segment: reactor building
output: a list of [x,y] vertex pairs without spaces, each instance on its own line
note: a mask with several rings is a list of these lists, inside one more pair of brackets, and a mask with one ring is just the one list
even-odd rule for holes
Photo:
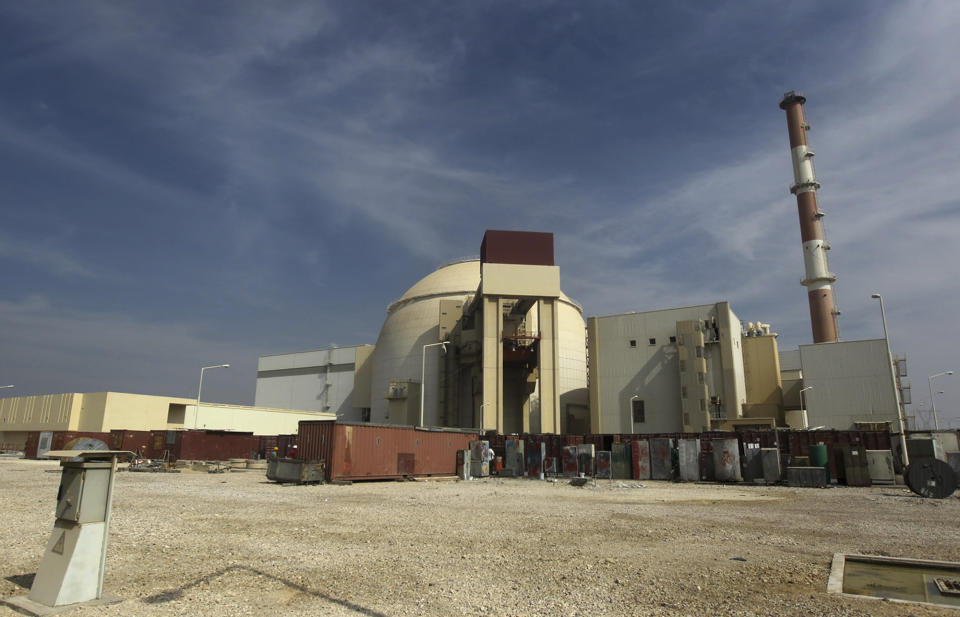
[[588,431],[590,424],[587,387],[586,332],[582,308],[561,291],[559,267],[555,265],[553,233],[488,230],[483,237],[480,258],[446,264],[417,282],[387,308],[387,315],[375,345],[260,357],[255,400],[282,406],[319,401],[323,411],[334,411],[340,420],[406,425],[458,427],[505,433],[555,433]]

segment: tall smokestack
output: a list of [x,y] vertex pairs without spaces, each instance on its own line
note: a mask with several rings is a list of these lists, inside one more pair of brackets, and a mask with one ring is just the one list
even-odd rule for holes
[[832,284],[837,278],[829,272],[826,251],[831,247],[825,240],[820,219],[825,215],[819,210],[816,191],[821,187],[815,178],[812,160],[814,153],[808,146],[806,136],[807,125],[804,118],[803,105],[807,99],[800,93],[792,91],[785,93],[779,107],[786,111],[795,182],[789,190],[797,197],[805,270],[805,277],[801,284],[807,287],[814,343],[838,341],[838,335],[836,318],[837,312],[833,297]]

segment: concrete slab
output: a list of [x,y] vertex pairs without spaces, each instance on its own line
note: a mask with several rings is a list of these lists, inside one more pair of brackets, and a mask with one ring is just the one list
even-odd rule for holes
[[719,482],[738,482],[743,480],[740,465],[739,444],[737,439],[714,439],[712,442],[715,480]]
[[113,605],[124,601],[124,598],[110,594],[104,593],[101,598],[85,602],[76,603],[52,607],[44,605],[29,599],[27,595],[0,599],[0,605],[5,605],[19,613],[36,617],[44,617],[61,614],[82,607],[91,607]]
[[826,472],[823,467],[787,467],[787,482],[791,486],[814,488],[825,488],[828,484]]
[[654,438],[649,440],[650,458],[650,475],[652,480],[673,480],[673,450],[674,444],[673,439],[665,438]]
[[695,482],[700,481],[701,477],[700,466],[700,439],[678,439],[678,446],[679,479],[683,482]]
[[780,454],[778,448],[761,448],[761,458],[763,470],[763,475],[764,481],[768,484],[775,484],[781,480]]

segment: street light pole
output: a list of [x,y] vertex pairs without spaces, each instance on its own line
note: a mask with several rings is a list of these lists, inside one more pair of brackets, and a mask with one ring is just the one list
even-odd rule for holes
[[197,400],[193,428],[197,428],[200,405],[201,399],[203,376],[204,371],[209,369],[224,368],[229,368],[231,364],[223,364],[204,367],[201,368],[200,379],[198,390]]
[[420,407],[419,426],[424,427],[424,413],[425,391],[425,355],[427,347],[442,346],[444,351],[446,350],[447,341],[437,343],[427,344],[423,346],[422,355],[421,384],[420,382],[421,389],[420,396]]
[[801,410],[804,414],[804,419],[808,427],[809,426],[808,413],[807,415],[803,394],[805,391],[812,390],[813,386],[802,387],[799,393],[800,397],[801,406]]
[[900,429],[902,453],[902,459],[904,466],[909,466],[909,456],[907,451],[906,438],[905,434],[906,430],[903,415],[903,408],[901,404],[899,389],[897,387],[896,377],[893,360],[887,329],[883,299],[880,293],[874,293],[871,297],[880,301],[881,314],[884,337],[887,349],[888,359],[888,363],[890,367],[894,398],[897,408],[897,413]]
[[953,375],[953,371],[945,371],[928,377],[928,383],[930,391],[931,403],[931,407],[935,426],[935,430],[939,430],[939,424],[936,409],[932,383],[936,377],[948,375]]
[[630,399],[630,408],[628,412],[630,414],[631,424],[631,431],[636,434],[637,431],[634,410],[634,404],[633,404],[635,400],[640,400],[641,396],[639,393],[633,395]]

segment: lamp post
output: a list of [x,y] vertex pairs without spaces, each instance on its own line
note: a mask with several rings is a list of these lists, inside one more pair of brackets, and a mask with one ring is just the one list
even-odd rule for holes
[[878,293],[874,293],[871,297],[879,300],[880,304],[884,337],[887,349],[888,361],[891,373],[892,386],[894,393],[894,398],[897,408],[897,413],[900,430],[902,454],[902,459],[904,466],[909,466],[909,456],[907,451],[906,438],[905,434],[906,430],[903,415],[903,408],[901,404],[899,391],[897,384],[892,354],[890,346],[886,323],[884,306],[882,296]]
[[204,367],[201,368],[200,379],[198,390],[197,401],[193,428],[197,428],[198,418],[200,406],[204,371],[209,369],[224,368],[229,368],[231,364],[223,364]]
[[807,416],[803,393],[806,391],[814,389],[813,386],[802,387],[799,393],[800,397],[801,406],[801,410],[804,415],[804,420],[806,425],[809,426],[809,421]]
[[629,411],[631,422],[631,428],[632,432],[637,433],[636,420],[634,410],[634,400],[640,400],[641,396],[640,394],[634,394],[630,399],[630,407]]
[[425,391],[425,355],[427,347],[442,346],[443,350],[446,350],[447,341],[437,343],[427,344],[423,346],[422,357],[420,404],[420,410],[419,425],[420,427],[424,426],[424,413]]
[[932,383],[936,377],[948,375],[953,375],[953,371],[944,371],[928,377],[928,383],[930,391],[931,403],[931,408],[933,416],[935,430],[939,430],[939,424],[936,409]]
[[488,402],[482,402],[479,408],[479,418],[475,422],[475,427],[482,430],[483,424],[483,409],[487,406],[491,406],[492,404]]
[[14,388],[15,386],[11,384],[12,385],[8,385],[0,386],[0,389]]

